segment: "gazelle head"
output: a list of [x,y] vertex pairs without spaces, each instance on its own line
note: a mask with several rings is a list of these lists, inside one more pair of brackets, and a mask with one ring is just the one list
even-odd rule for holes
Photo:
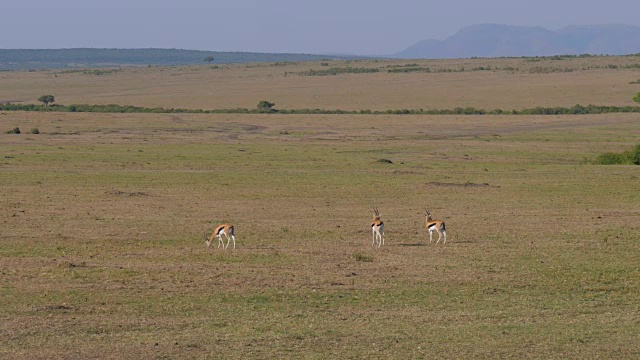
[[374,215],[373,213],[373,218],[374,222],[376,220],[380,220],[380,214],[377,208],[375,207],[373,207]]
[[428,221],[429,220],[433,220],[429,210],[425,209],[425,214],[424,214]]
[[207,247],[209,247],[211,243],[211,241],[213,238],[213,236],[210,240],[209,237],[207,235],[207,230],[205,230],[204,233],[204,237],[205,245],[206,243]]

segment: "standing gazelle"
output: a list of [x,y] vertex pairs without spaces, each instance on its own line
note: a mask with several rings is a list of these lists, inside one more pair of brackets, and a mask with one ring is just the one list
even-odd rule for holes
[[224,245],[222,238],[223,234],[227,239],[227,244],[222,248],[225,249],[228,247],[232,238],[233,241],[233,247],[235,250],[235,246],[234,225],[226,223],[228,224],[222,224],[215,227],[211,235],[207,241],[207,233],[205,229],[204,238],[207,247],[209,247],[214,239],[214,238],[218,237],[218,248],[220,248],[221,244]]
[[384,242],[384,224],[380,217],[378,209],[374,207],[373,209],[374,211],[372,223],[371,225],[372,229],[373,240],[373,244],[375,247],[376,241],[379,248]]
[[446,243],[446,232],[445,223],[440,220],[433,220],[429,210],[425,210],[426,223],[426,227],[429,233],[430,243],[432,242],[432,234],[435,230],[438,234],[438,238],[436,244],[440,241],[442,235],[444,235],[444,239],[443,244]]

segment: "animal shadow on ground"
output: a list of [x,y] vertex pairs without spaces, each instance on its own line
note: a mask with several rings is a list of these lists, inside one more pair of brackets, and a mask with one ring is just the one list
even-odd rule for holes
[[425,246],[425,243],[423,242],[419,242],[417,243],[402,243],[398,244],[398,246],[411,247],[421,247]]

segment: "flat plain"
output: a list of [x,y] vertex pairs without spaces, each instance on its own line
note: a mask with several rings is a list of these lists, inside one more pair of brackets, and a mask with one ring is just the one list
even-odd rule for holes
[[[62,113],[1,111],[0,116],[0,322],[0,357],[13,359],[86,358],[589,358],[640,358],[640,168],[632,165],[603,166],[588,161],[605,152],[627,150],[640,140],[640,115],[620,113],[552,116],[497,115],[245,114]],[[633,106],[632,98],[640,89],[640,57],[544,58],[284,63],[219,66],[120,68],[109,71],[34,71],[0,73],[0,101],[35,102],[40,95],[53,94],[61,104],[112,104],[188,109],[253,108],[261,100],[273,101],[277,109],[330,109],[357,110],[477,108],[502,110],[582,104]],[[219,222],[236,224],[236,250],[204,246],[203,233]],[[423,216],[426,207],[447,225],[448,243],[429,243]],[[385,224],[385,246],[372,247],[370,223],[373,205],[379,209]],[[378,72],[305,77],[304,71],[334,67],[380,68]],[[395,73],[388,69],[423,67],[430,70]],[[23,134],[4,134],[17,126]]]

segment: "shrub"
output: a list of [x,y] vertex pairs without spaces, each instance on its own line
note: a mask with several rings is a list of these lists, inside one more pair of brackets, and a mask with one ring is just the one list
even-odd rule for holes
[[633,101],[638,102],[640,103],[640,92],[638,92],[633,99]]
[[258,111],[263,112],[275,112],[276,110],[272,108],[275,106],[275,103],[274,103],[267,101],[263,100],[258,102],[257,107]]
[[634,148],[620,153],[612,152],[603,153],[596,158],[595,163],[605,165],[616,165],[631,164],[640,165],[640,143],[634,147]]
[[359,67],[353,68],[349,67],[341,68],[334,67],[329,69],[317,70],[310,70],[297,73],[298,75],[305,76],[327,76],[345,74],[354,74],[371,73],[375,73],[381,71],[377,68],[369,68]]
[[431,72],[430,68],[421,66],[417,66],[413,67],[397,67],[388,69],[387,72],[392,73],[400,73],[419,72],[424,72],[429,73]]
[[46,106],[47,106],[55,101],[55,97],[52,95],[41,95],[37,100],[41,102]]
[[8,134],[20,134],[21,132],[19,128],[20,127],[17,127],[13,128],[13,129],[6,132]]
[[630,162],[636,165],[640,165],[640,145],[639,143],[636,147],[626,152],[625,153],[626,157],[628,158]]
[[597,164],[606,165],[612,165],[623,164],[625,163],[625,159],[622,153],[607,152],[600,155],[596,158],[596,162]]
[[32,128],[29,132],[29,134],[40,134],[39,129],[37,128]]

